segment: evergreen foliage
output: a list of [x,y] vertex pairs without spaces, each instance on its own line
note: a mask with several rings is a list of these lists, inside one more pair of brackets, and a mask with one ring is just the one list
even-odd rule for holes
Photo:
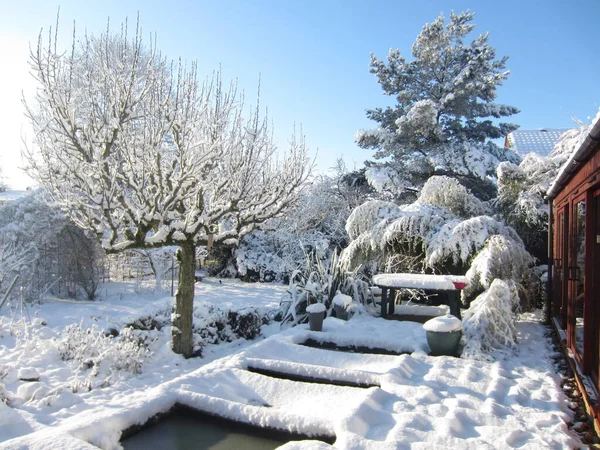
[[408,192],[416,193],[429,177],[436,174],[456,176],[477,195],[487,200],[492,197],[486,177],[494,174],[497,164],[504,160],[518,162],[518,155],[485,141],[502,137],[516,129],[516,125],[495,120],[520,112],[516,107],[495,103],[497,89],[508,76],[509,72],[505,70],[507,57],[497,59],[495,50],[489,43],[489,33],[478,36],[469,43],[465,42],[474,28],[472,12],[467,11],[459,14],[451,13],[447,24],[442,13],[431,23],[426,24],[412,47],[412,60],[408,61],[399,49],[389,51],[386,62],[371,54],[371,73],[375,74],[384,94],[395,98],[396,104],[392,107],[367,110],[367,117],[379,124],[376,129],[358,131],[356,139],[360,147],[374,149],[376,160],[386,159],[385,163],[371,163],[371,167],[384,166],[391,167],[396,173],[397,195]]

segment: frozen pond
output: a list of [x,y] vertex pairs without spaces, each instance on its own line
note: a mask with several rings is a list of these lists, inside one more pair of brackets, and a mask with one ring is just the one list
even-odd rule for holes
[[261,450],[274,449],[291,440],[297,440],[301,437],[283,432],[263,429],[214,417],[187,408],[179,407],[156,423],[121,441],[121,445],[127,450],[158,448],[165,450],[193,449],[204,450]]

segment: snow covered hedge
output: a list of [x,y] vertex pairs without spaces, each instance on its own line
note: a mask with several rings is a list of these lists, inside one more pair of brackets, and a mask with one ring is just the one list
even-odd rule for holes
[[352,268],[366,261],[360,259],[360,255],[377,259],[385,267],[386,262],[396,253],[410,254],[422,258],[422,269],[432,269],[438,271],[466,271],[472,258],[481,250],[492,236],[502,236],[522,247],[523,243],[514,230],[488,215],[470,215],[489,212],[488,208],[454,180],[443,177],[431,177],[418,200],[410,205],[398,206],[388,202],[369,202],[357,208],[349,217],[347,227],[349,235],[355,239],[345,251],[342,258],[347,267]]

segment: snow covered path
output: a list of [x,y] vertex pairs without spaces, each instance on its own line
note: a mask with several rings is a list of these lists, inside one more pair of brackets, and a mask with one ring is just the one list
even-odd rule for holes
[[[86,408],[77,414],[75,404],[62,413],[51,408],[51,415],[43,407],[14,410],[0,404],[0,431],[4,423],[22,427],[19,434],[30,433],[0,442],[0,448],[48,448],[49,441],[57,448],[86,448],[87,442],[105,449],[117,449],[122,431],[178,404],[184,405],[243,422],[316,436],[335,436],[333,448],[348,449],[447,448],[552,448],[559,449],[584,447],[569,433],[566,423],[573,417],[553,366],[551,345],[545,335],[545,328],[530,314],[518,324],[520,342],[518,354],[499,354],[493,363],[446,357],[430,357],[421,325],[359,316],[347,322],[332,318],[325,320],[323,333],[310,332],[303,325],[271,336],[252,345],[228,349],[235,352],[197,369],[185,365],[172,372],[163,372],[160,378],[146,373],[129,381],[130,387],[121,391],[112,388],[92,399],[85,398]],[[367,353],[349,353],[305,346],[307,341],[384,349],[402,354],[396,356]],[[285,449],[332,448],[329,444],[309,440],[286,444]],[[320,383],[286,380],[287,375],[315,379]],[[353,383],[369,386],[365,388],[343,385]],[[239,306],[245,302],[232,299]],[[328,380],[342,385],[327,384]]]

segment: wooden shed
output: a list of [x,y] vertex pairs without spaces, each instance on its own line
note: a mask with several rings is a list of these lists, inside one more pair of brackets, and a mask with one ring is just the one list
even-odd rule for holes
[[600,387],[600,162],[600,120],[598,120],[561,171],[547,193],[550,201],[549,248],[549,284],[550,288],[548,315],[560,336],[590,413],[594,416],[597,427],[600,422],[600,409],[598,402]]

